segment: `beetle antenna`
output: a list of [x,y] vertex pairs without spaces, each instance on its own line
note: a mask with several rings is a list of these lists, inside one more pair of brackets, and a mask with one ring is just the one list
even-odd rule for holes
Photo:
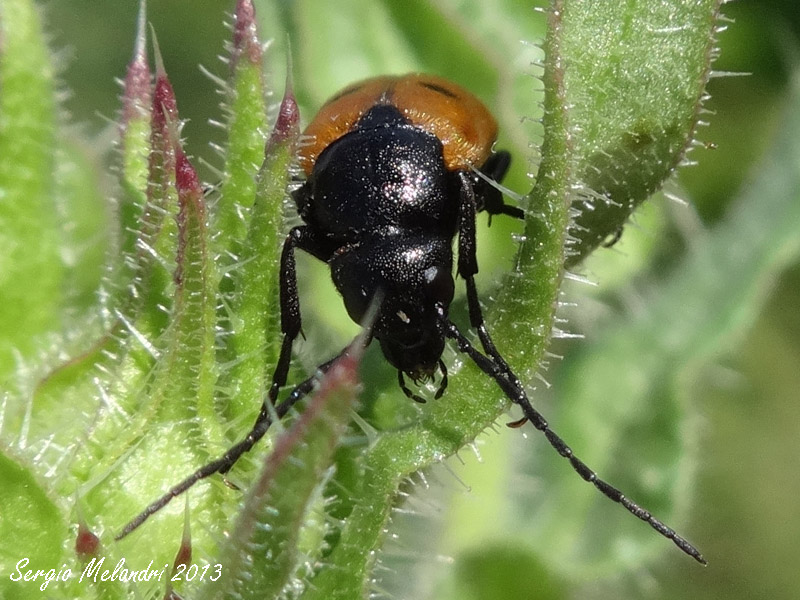
[[[625,496],[622,492],[603,480],[573,453],[572,449],[550,428],[546,420],[531,404],[523,388],[513,383],[506,365],[502,366],[477,350],[449,319],[443,317],[446,336],[456,341],[460,351],[468,355],[479,368],[496,382],[510,400],[520,406],[526,419],[532,423],[535,428],[543,433],[552,447],[563,457],[568,459],[574,470],[586,481],[593,484],[600,492],[613,501],[621,505],[633,515],[646,522],[662,536],[673,541],[679,549],[703,565],[708,563],[697,548],[655,517],[649,512]],[[519,381],[514,375],[513,380]]]
[[[149,517],[163,509],[172,500],[185,492],[202,480],[218,472],[226,472],[265,435],[273,421],[271,415],[266,414],[259,417],[251,430],[240,442],[233,446],[218,459],[204,465],[145,508],[142,512],[129,522],[115,538],[116,542],[130,534],[146,521]],[[312,391],[321,374],[325,373],[335,361],[347,353],[351,346],[348,346],[333,358],[319,366],[315,374],[296,386],[285,400],[275,407],[274,414],[278,419],[282,419],[294,405]]]

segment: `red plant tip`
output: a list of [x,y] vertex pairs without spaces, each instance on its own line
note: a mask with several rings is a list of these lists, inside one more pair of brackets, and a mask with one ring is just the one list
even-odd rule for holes
[[176,146],[177,133],[176,128],[179,119],[175,94],[165,70],[162,57],[155,33],[151,26],[151,32],[153,43],[156,66],[156,77],[153,98],[152,121],[152,130],[166,140],[170,140],[172,146]]
[[234,53],[233,51],[234,63],[242,56],[246,56],[251,63],[256,65],[260,65],[262,60],[262,46],[259,40],[255,18],[255,11],[252,0],[238,0],[234,14]]
[[175,146],[176,162],[175,170],[176,178],[176,186],[180,196],[191,194],[202,198],[203,191],[196,171],[178,142]]
[[205,207],[203,200],[203,192],[196,171],[183,150],[177,137],[176,128],[171,126],[170,131],[175,158],[175,173],[176,179],[175,183],[178,193],[179,210],[177,215],[178,225],[178,244],[176,261],[177,265],[173,277],[175,284],[180,287],[183,283],[185,254],[191,232],[188,225],[189,214],[193,214],[202,220],[204,219]]
[[188,566],[191,562],[192,554],[190,518],[188,499],[185,504],[184,517],[184,526],[180,545],[173,564],[173,573],[175,573],[180,565]]
[[151,74],[147,62],[145,30],[145,1],[141,0],[137,34],[133,57],[128,66],[124,83],[122,124],[123,128],[134,118],[146,116],[150,100],[150,88]]
[[359,384],[358,369],[363,352],[363,346],[355,344],[349,348],[347,353],[340,357],[331,368],[323,383],[322,388],[354,387]]
[[191,548],[191,525],[189,504],[187,495],[185,502],[184,511],[184,526],[181,541],[181,546],[175,560],[175,567],[179,564],[187,564],[191,562],[191,557],[192,553]]
[[97,556],[100,543],[99,538],[92,532],[88,528],[84,522],[80,520],[75,546],[75,551],[78,557],[82,559],[89,558]]
[[173,89],[165,73],[157,75],[153,99],[153,129],[159,131],[166,137],[167,129],[169,122],[177,122],[178,118],[177,107],[176,101]]
[[181,596],[170,587],[166,592],[164,596],[164,600],[183,600],[183,597]]
[[282,143],[299,135],[299,109],[294,95],[290,76],[287,75],[286,91],[282,100],[279,110],[277,120],[266,146],[267,154],[275,146]]
[[192,550],[191,541],[184,538],[182,540],[174,561],[173,568],[173,572],[175,572],[181,564],[187,566],[191,563],[192,557]]

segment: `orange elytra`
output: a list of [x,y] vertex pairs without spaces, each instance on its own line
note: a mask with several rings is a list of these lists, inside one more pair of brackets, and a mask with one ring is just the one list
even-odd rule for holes
[[497,135],[497,123],[484,104],[472,94],[460,86],[440,77],[426,74],[409,74],[400,76],[382,76],[355,83],[345,88],[326,102],[304,132],[309,142],[302,146],[299,153],[300,163],[306,175],[310,175],[319,154],[333,142],[352,130],[359,119],[372,107],[379,104],[393,105],[414,125],[434,135],[442,142],[445,165],[451,171],[481,167],[489,156]]

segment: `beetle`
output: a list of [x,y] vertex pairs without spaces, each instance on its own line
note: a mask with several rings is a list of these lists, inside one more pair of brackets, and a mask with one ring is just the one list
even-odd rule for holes
[[[498,124],[484,105],[467,90],[440,77],[423,74],[379,77],[355,83],[330,98],[304,132],[309,142],[299,149],[299,162],[306,179],[292,194],[303,224],[292,228],[285,239],[280,261],[280,304],[283,341],[268,394],[251,432],[219,459],[204,466],[145,509],[116,539],[124,537],[174,498],[205,477],[226,471],[265,434],[275,416],[282,418],[292,406],[313,389],[313,376],[296,386],[284,401],[277,403],[279,391],[286,384],[293,344],[302,329],[296,280],[295,252],[300,249],[327,263],[350,318],[360,324],[376,296],[381,300],[368,338],[377,340],[387,361],[397,370],[399,387],[408,398],[420,402],[426,401],[407,386],[406,376],[416,384],[441,376],[435,398],[441,397],[447,386],[447,370],[441,357],[448,338],[497,384],[507,397],[521,408],[525,417],[509,426],[518,427],[529,421],[582,478],[704,565],[706,560],[692,544],[595,474],[552,429],[530,402],[523,385],[498,350],[485,324],[474,279],[477,272],[475,225],[477,212],[523,218],[523,210],[505,203],[498,186],[509,168],[510,154],[494,150]],[[447,315],[456,288],[452,268],[465,283],[470,326],[477,332],[482,351],[478,350]],[[325,372],[338,356],[318,367]],[[457,238],[455,258],[452,243]]]

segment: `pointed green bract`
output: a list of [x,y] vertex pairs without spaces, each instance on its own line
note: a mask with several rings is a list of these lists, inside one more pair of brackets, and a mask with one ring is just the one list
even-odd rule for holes
[[132,276],[130,269],[135,269],[137,260],[124,261],[124,257],[133,258],[137,251],[136,246],[140,223],[147,199],[148,167],[148,159],[150,148],[151,92],[151,73],[147,62],[146,17],[144,0],[141,1],[137,35],[132,59],[128,66],[123,88],[119,145],[121,153],[120,184],[122,195],[118,202],[119,218],[119,250],[123,258],[116,267],[123,270],[119,277],[124,282]]
[[280,312],[278,298],[279,266],[280,249],[285,236],[283,205],[289,182],[289,166],[293,158],[294,139],[271,146],[255,179],[254,203],[251,208],[246,241],[241,250],[238,265],[231,274],[236,291],[230,301],[232,314],[231,327],[232,331],[227,343],[233,362],[225,377],[226,384],[230,389],[230,404],[226,409],[231,415],[246,414],[255,416],[263,401],[278,354],[280,335]]
[[[298,548],[310,503],[328,478],[335,448],[339,445],[351,419],[351,412],[357,395],[356,360],[348,356],[334,364],[320,383],[320,388],[295,422],[277,437],[260,475],[249,492],[231,535],[219,555],[228,570],[227,580],[209,586],[204,597],[212,598],[233,596],[271,598],[281,597],[281,591],[297,576],[296,569],[306,570],[300,563]],[[325,529],[323,523],[314,526]]]
[[220,233],[219,240],[225,243],[220,250],[231,252],[235,258],[240,258],[241,246],[247,233],[250,213],[256,192],[256,174],[263,160],[263,153],[267,130],[266,104],[267,90],[263,77],[262,50],[249,2],[240,1],[235,14],[234,29],[234,46],[230,59],[231,70],[227,85],[227,119],[228,143],[225,156],[225,169],[221,189],[221,200],[217,210],[215,226]]

